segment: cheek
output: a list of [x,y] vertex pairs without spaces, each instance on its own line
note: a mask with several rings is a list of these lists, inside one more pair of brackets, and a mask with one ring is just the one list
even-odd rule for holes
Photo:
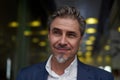
[[58,40],[54,37],[53,36],[49,36],[49,41],[51,45],[55,44],[57,41]]
[[76,52],[77,49],[78,51],[79,45],[80,47],[80,42],[78,41],[71,41],[75,43],[72,43],[73,46],[72,46]]

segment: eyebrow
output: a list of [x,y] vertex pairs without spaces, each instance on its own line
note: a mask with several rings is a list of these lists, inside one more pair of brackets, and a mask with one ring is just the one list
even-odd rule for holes
[[52,30],[61,30],[58,28],[52,28]]
[[72,31],[68,31],[67,34],[71,34],[77,36],[79,35],[77,33]]
[[[77,35],[77,33],[73,31],[67,31],[67,33],[73,34]],[[55,30],[62,30],[58,28],[53,28],[52,31]]]
[[73,34],[77,34],[73,31],[68,31],[68,33]]

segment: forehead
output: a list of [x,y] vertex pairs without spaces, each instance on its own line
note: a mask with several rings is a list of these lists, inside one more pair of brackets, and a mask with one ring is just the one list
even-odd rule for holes
[[51,29],[56,28],[57,28],[64,31],[69,31],[76,32],[80,32],[80,26],[77,20],[76,19],[66,18],[61,18],[57,17],[59,18],[55,18],[51,24],[50,27]]

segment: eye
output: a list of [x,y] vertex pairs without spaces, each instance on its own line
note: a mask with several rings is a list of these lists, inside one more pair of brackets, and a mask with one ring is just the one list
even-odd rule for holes
[[52,31],[52,34],[56,36],[60,36],[61,35],[61,31],[58,29],[54,28]]
[[70,38],[76,38],[77,37],[76,33],[75,33],[71,32],[73,33],[69,33],[66,35]]

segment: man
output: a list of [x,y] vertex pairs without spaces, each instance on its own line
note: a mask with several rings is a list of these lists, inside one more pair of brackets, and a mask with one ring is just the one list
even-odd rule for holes
[[85,22],[84,20],[78,11],[73,7],[65,6],[67,7],[63,7],[57,10],[49,19],[48,25],[49,27],[48,39],[50,44],[51,55],[47,61],[42,63],[37,64],[26,68],[22,69],[18,75],[17,80],[113,80],[113,76],[109,73],[103,70],[87,65],[80,62],[77,58],[77,52],[83,36],[85,29]]

